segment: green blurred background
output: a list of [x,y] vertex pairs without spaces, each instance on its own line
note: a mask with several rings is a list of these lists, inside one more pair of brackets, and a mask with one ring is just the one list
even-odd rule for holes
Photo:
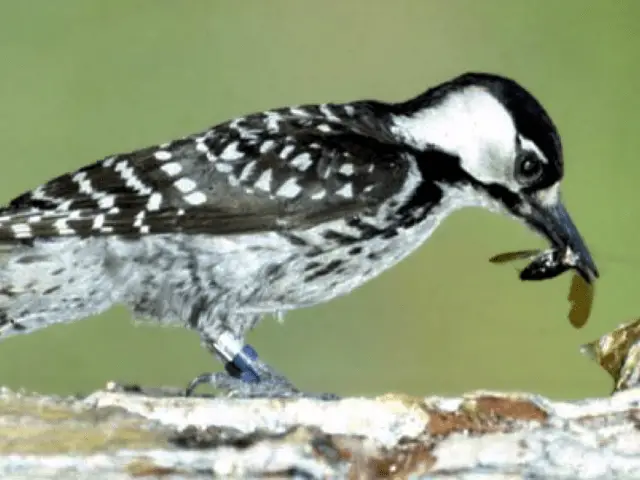
[[[637,281],[640,277],[638,175],[640,74],[638,25],[640,1],[419,0],[390,2],[381,0],[319,1],[94,0],[22,1],[0,2],[0,140],[2,144],[1,202],[56,175],[112,153],[132,150],[199,130],[233,116],[281,105],[372,98],[399,101],[466,70],[485,70],[515,77],[542,100],[561,130],[566,152],[565,200],[594,253],[602,271],[590,324],[578,331],[567,322],[569,274],[541,284],[521,283],[513,266],[491,266],[486,259],[498,252],[541,245],[540,241],[518,223],[478,210],[460,211],[445,222],[427,245],[396,267],[349,296],[318,307],[288,314],[284,326],[269,318],[249,336],[261,355],[305,389],[353,394],[378,394],[394,390],[417,394],[455,394],[477,388],[539,391],[550,396],[568,398],[609,393],[610,381],[597,365],[578,353],[579,346],[640,314]],[[0,344],[0,383],[39,391],[82,392],[103,386],[107,380],[182,385],[198,373],[220,367],[200,346],[198,336],[186,330],[133,325],[126,310],[119,307],[99,317],[14,338]]]

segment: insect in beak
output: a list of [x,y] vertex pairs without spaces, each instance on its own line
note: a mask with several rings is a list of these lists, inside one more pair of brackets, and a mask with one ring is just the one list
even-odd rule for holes
[[577,268],[578,257],[568,248],[563,249],[533,250],[526,250],[502,253],[491,257],[489,261],[495,264],[502,264],[527,259],[531,261],[520,273],[520,279],[524,281],[539,281],[554,278],[571,269],[575,271],[571,284],[568,297],[571,307],[568,318],[572,326],[579,328],[583,327],[587,321],[592,309],[594,293],[594,284],[586,281]]

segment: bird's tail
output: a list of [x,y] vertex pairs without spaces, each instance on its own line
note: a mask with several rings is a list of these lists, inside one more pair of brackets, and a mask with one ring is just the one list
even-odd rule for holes
[[109,275],[105,263],[104,244],[101,239],[90,241],[71,238],[64,238],[46,241],[36,241],[29,245],[10,243],[0,244],[0,339],[16,334],[24,333],[56,323],[66,322],[99,313],[107,309],[113,304],[117,289]]

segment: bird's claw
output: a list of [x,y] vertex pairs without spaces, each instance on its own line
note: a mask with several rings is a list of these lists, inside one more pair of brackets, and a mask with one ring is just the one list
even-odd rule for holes
[[197,387],[203,384],[211,385],[215,388],[227,392],[227,396],[238,398],[310,398],[326,400],[335,400],[341,397],[331,393],[311,394],[302,392],[298,389],[287,379],[259,359],[257,353],[250,345],[246,344],[238,355],[225,364],[225,372],[207,373],[200,375],[190,382],[185,391],[185,396],[191,396]]

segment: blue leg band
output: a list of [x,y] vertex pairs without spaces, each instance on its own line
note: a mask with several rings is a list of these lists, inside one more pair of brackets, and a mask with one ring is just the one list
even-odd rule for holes
[[239,378],[247,383],[258,383],[260,380],[258,372],[254,368],[253,363],[258,357],[257,352],[250,345],[245,344],[240,352],[234,356],[230,363],[229,367],[234,367],[239,373]]

